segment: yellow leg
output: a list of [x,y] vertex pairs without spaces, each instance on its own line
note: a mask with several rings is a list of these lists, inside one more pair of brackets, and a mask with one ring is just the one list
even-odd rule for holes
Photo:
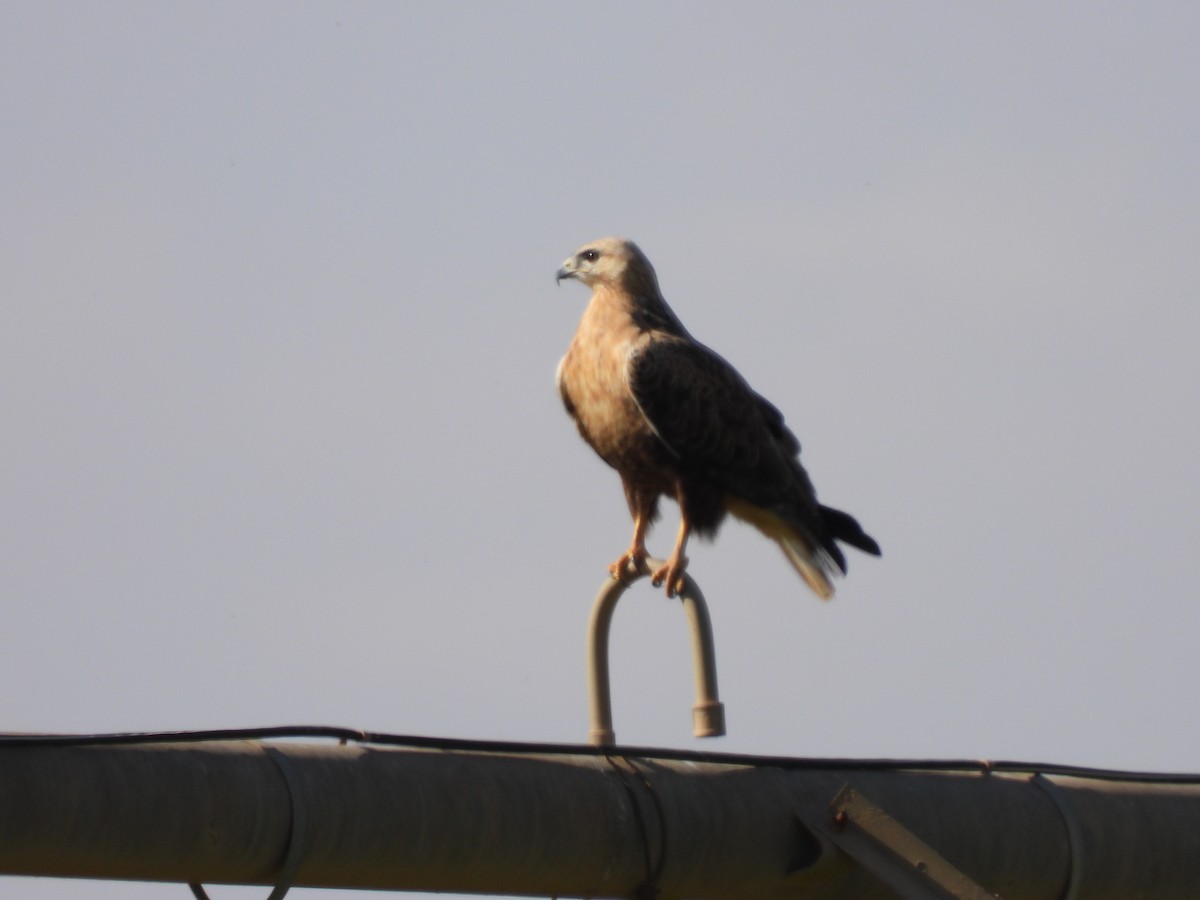
[[645,537],[649,524],[649,517],[638,513],[634,519],[634,530],[632,542],[628,550],[609,566],[609,572],[614,580],[620,581],[627,575],[638,571],[644,563],[648,555],[645,543]]
[[682,516],[676,543],[666,565],[655,571],[652,576],[652,582],[655,586],[666,585],[666,592],[668,597],[674,597],[683,590],[683,577],[689,560],[684,555],[690,532],[690,524],[686,515]]

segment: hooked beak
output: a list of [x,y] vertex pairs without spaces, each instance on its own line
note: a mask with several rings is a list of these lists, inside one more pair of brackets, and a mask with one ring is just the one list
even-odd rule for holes
[[571,279],[576,277],[576,273],[567,269],[566,267],[561,267],[556,274],[556,285],[565,279]]

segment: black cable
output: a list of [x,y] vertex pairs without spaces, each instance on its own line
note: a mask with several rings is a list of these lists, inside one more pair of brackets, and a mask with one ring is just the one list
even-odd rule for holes
[[606,757],[616,755],[632,758],[802,770],[980,772],[1032,773],[1131,782],[1175,784],[1200,784],[1200,774],[1140,772],[1072,765],[963,759],[803,758],[629,746],[601,747],[568,743],[526,742],[438,737],[382,733],[332,726],[299,725],[217,730],[76,734],[0,733],[0,747],[65,747],[229,741],[259,741],[305,738],[318,738],[350,743],[463,752]]

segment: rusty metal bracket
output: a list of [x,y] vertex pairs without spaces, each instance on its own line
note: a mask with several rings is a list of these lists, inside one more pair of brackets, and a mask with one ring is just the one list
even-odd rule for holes
[[841,850],[906,900],[995,900],[999,896],[983,889],[885,812],[847,785],[834,798],[827,820],[817,823],[820,830]]

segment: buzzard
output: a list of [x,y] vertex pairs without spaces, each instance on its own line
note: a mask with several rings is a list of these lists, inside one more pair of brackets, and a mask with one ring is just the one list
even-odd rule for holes
[[881,549],[851,515],[820,504],[798,457],[801,447],[777,408],[755,392],[727,361],[692,338],[661,295],[653,266],[634,242],[609,237],[584,245],[559,268],[556,280],[575,279],[591,288],[592,294],[577,331],[557,370],[557,383],[565,406],[585,441],[620,475],[634,524],[632,543],[608,569],[615,579],[644,566],[648,553],[645,540],[663,494],[677,500],[682,516],[675,546],[665,566],[652,573],[652,582],[672,596],[682,590],[688,536],[713,537],[728,512],[749,523],[776,542],[807,584],[824,600],[833,596],[831,576],[847,568],[838,540],[875,556]]

